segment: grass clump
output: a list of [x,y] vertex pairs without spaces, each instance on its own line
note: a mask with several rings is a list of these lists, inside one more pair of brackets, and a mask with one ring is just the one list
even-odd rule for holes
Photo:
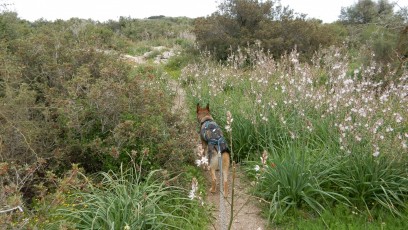
[[199,212],[200,206],[194,201],[187,198],[187,192],[179,187],[169,185],[167,181],[159,180],[161,171],[150,171],[148,175],[144,177],[141,176],[141,172],[135,167],[126,170],[122,167],[119,172],[102,172],[98,175],[102,177],[100,183],[89,184],[89,188],[85,191],[79,191],[73,194],[70,199],[73,203],[66,204],[57,210],[54,214],[59,221],[47,227],[49,227],[57,229],[64,226],[68,226],[77,229],[185,229],[185,226],[196,226],[198,230],[204,224],[199,217]]
[[[312,169],[313,165],[308,165],[304,162],[291,159],[280,162],[274,169],[268,169],[263,179],[258,190],[266,192],[261,196],[272,201],[270,209],[270,214],[276,214],[281,208],[281,215],[285,214],[288,209],[306,206],[320,214],[321,212],[325,210],[326,203],[326,199],[335,199],[333,192],[325,191],[322,185],[325,181],[329,170],[319,173],[313,172]],[[265,188],[269,186],[269,190]],[[273,189],[270,188],[271,184]]]
[[340,164],[333,173],[332,181],[336,184],[337,188],[342,194],[346,194],[349,199],[357,209],[366,210],[371,216],[371,210],[378,208],[389,211],[394,215],[403,216],[403,212],[407,207],[406,201],[408,200],[408,179],[406,176],[405,166],[395,160],[385,157],[374,158],[366,155],[352,155],[340,161]]

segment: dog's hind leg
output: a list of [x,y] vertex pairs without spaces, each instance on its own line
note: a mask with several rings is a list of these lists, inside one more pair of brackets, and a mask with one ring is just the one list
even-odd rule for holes
[[228,152],[224,152],[223,154],[222,152],[222,167],[223,181],[224,197],[228,197],[228,190],[229,192],[228,185],[228,177],[230,162],[230,157]]

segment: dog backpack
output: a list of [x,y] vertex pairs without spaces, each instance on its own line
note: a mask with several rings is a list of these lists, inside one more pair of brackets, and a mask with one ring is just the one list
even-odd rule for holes
[[210,163],[211,161],[211,155],[212,151],[210,151],[214,148],[219,152],[221,153],[226,152],[230,153],[230,150],[224,137],[221,129],[215,121],[211,120],[207,120],[202,127],[200,134],[201,138],[208,143],[208,159]]

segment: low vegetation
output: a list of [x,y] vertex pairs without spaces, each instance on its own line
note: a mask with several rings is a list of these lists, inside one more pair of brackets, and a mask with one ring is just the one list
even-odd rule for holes
[[[317,217],[333,211],[339,206],[347,207],[350,213],[356,212],[360,215],[366,215],[369,221],[378,220],[376,216],[379,211],[402,219],[406,218],[408,192],[407,163],[407,152],[408,130],[406,113],[407,109],[407,73],[405,69],[400,78],[395,79],[395,70],[383,73],[385,79],[394,78],[392,82],[382,81],[377,82],[375,76],[381,70],[373,59],[370,66],[353,69],[348,58],[347,47],[323,50],[315,55],[311,64],[300,62],[296,50],[278,60],[262,52],[262,49],[248,50],[251,66],[243,69],[238,67],[244,62],[246,57],[240,53],[231,56],[226,64],[209,63],[206,56],[202,61],[185,68],[181,79],[191,91],[191,107],[197,102],[211,102],[215,116],[222,126],[226,125],[226,112],[230,111],[234,117],[231,139],[234,147],[236,160],[247,162],[249,175],[256,181],[257,185],[254,192],[267,202],[266,215],[272,223],[278,223],[300,210],[310,217]],[[259,161],[260,156],[265,158],[264,162]]]

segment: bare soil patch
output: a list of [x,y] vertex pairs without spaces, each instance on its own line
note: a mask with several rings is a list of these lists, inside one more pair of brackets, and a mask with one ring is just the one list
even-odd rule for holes
[[[238,230],[262,230],[266,229],[266,220],[261,217],[261,210],[259,206],[259,201],[254,197],[249,195],[249,190],[251,187],[250,182],[246,179],[242,169],[241,169],[240,165],[236,165],[234,200],[233,215],[233,220],[231,229]],[[220,206],[220,193],[218,192],[214,194],[209,193],[206,199],[207,203],[213,206],[212,217],[215,219],[210,229],[220,229],[220,216],[219,212]],[[230,219],[231,197],[231,189],[230,187],[229,195],[226,201],[224,202],[226,209],[227,214],[225,215],[227,220],[227,225]],[[211,178],[208,172],[206,175],[208,182],[206,187],[210,188]],[[230,170],[229,182],[231,186],[232,180],[232,167]]]

